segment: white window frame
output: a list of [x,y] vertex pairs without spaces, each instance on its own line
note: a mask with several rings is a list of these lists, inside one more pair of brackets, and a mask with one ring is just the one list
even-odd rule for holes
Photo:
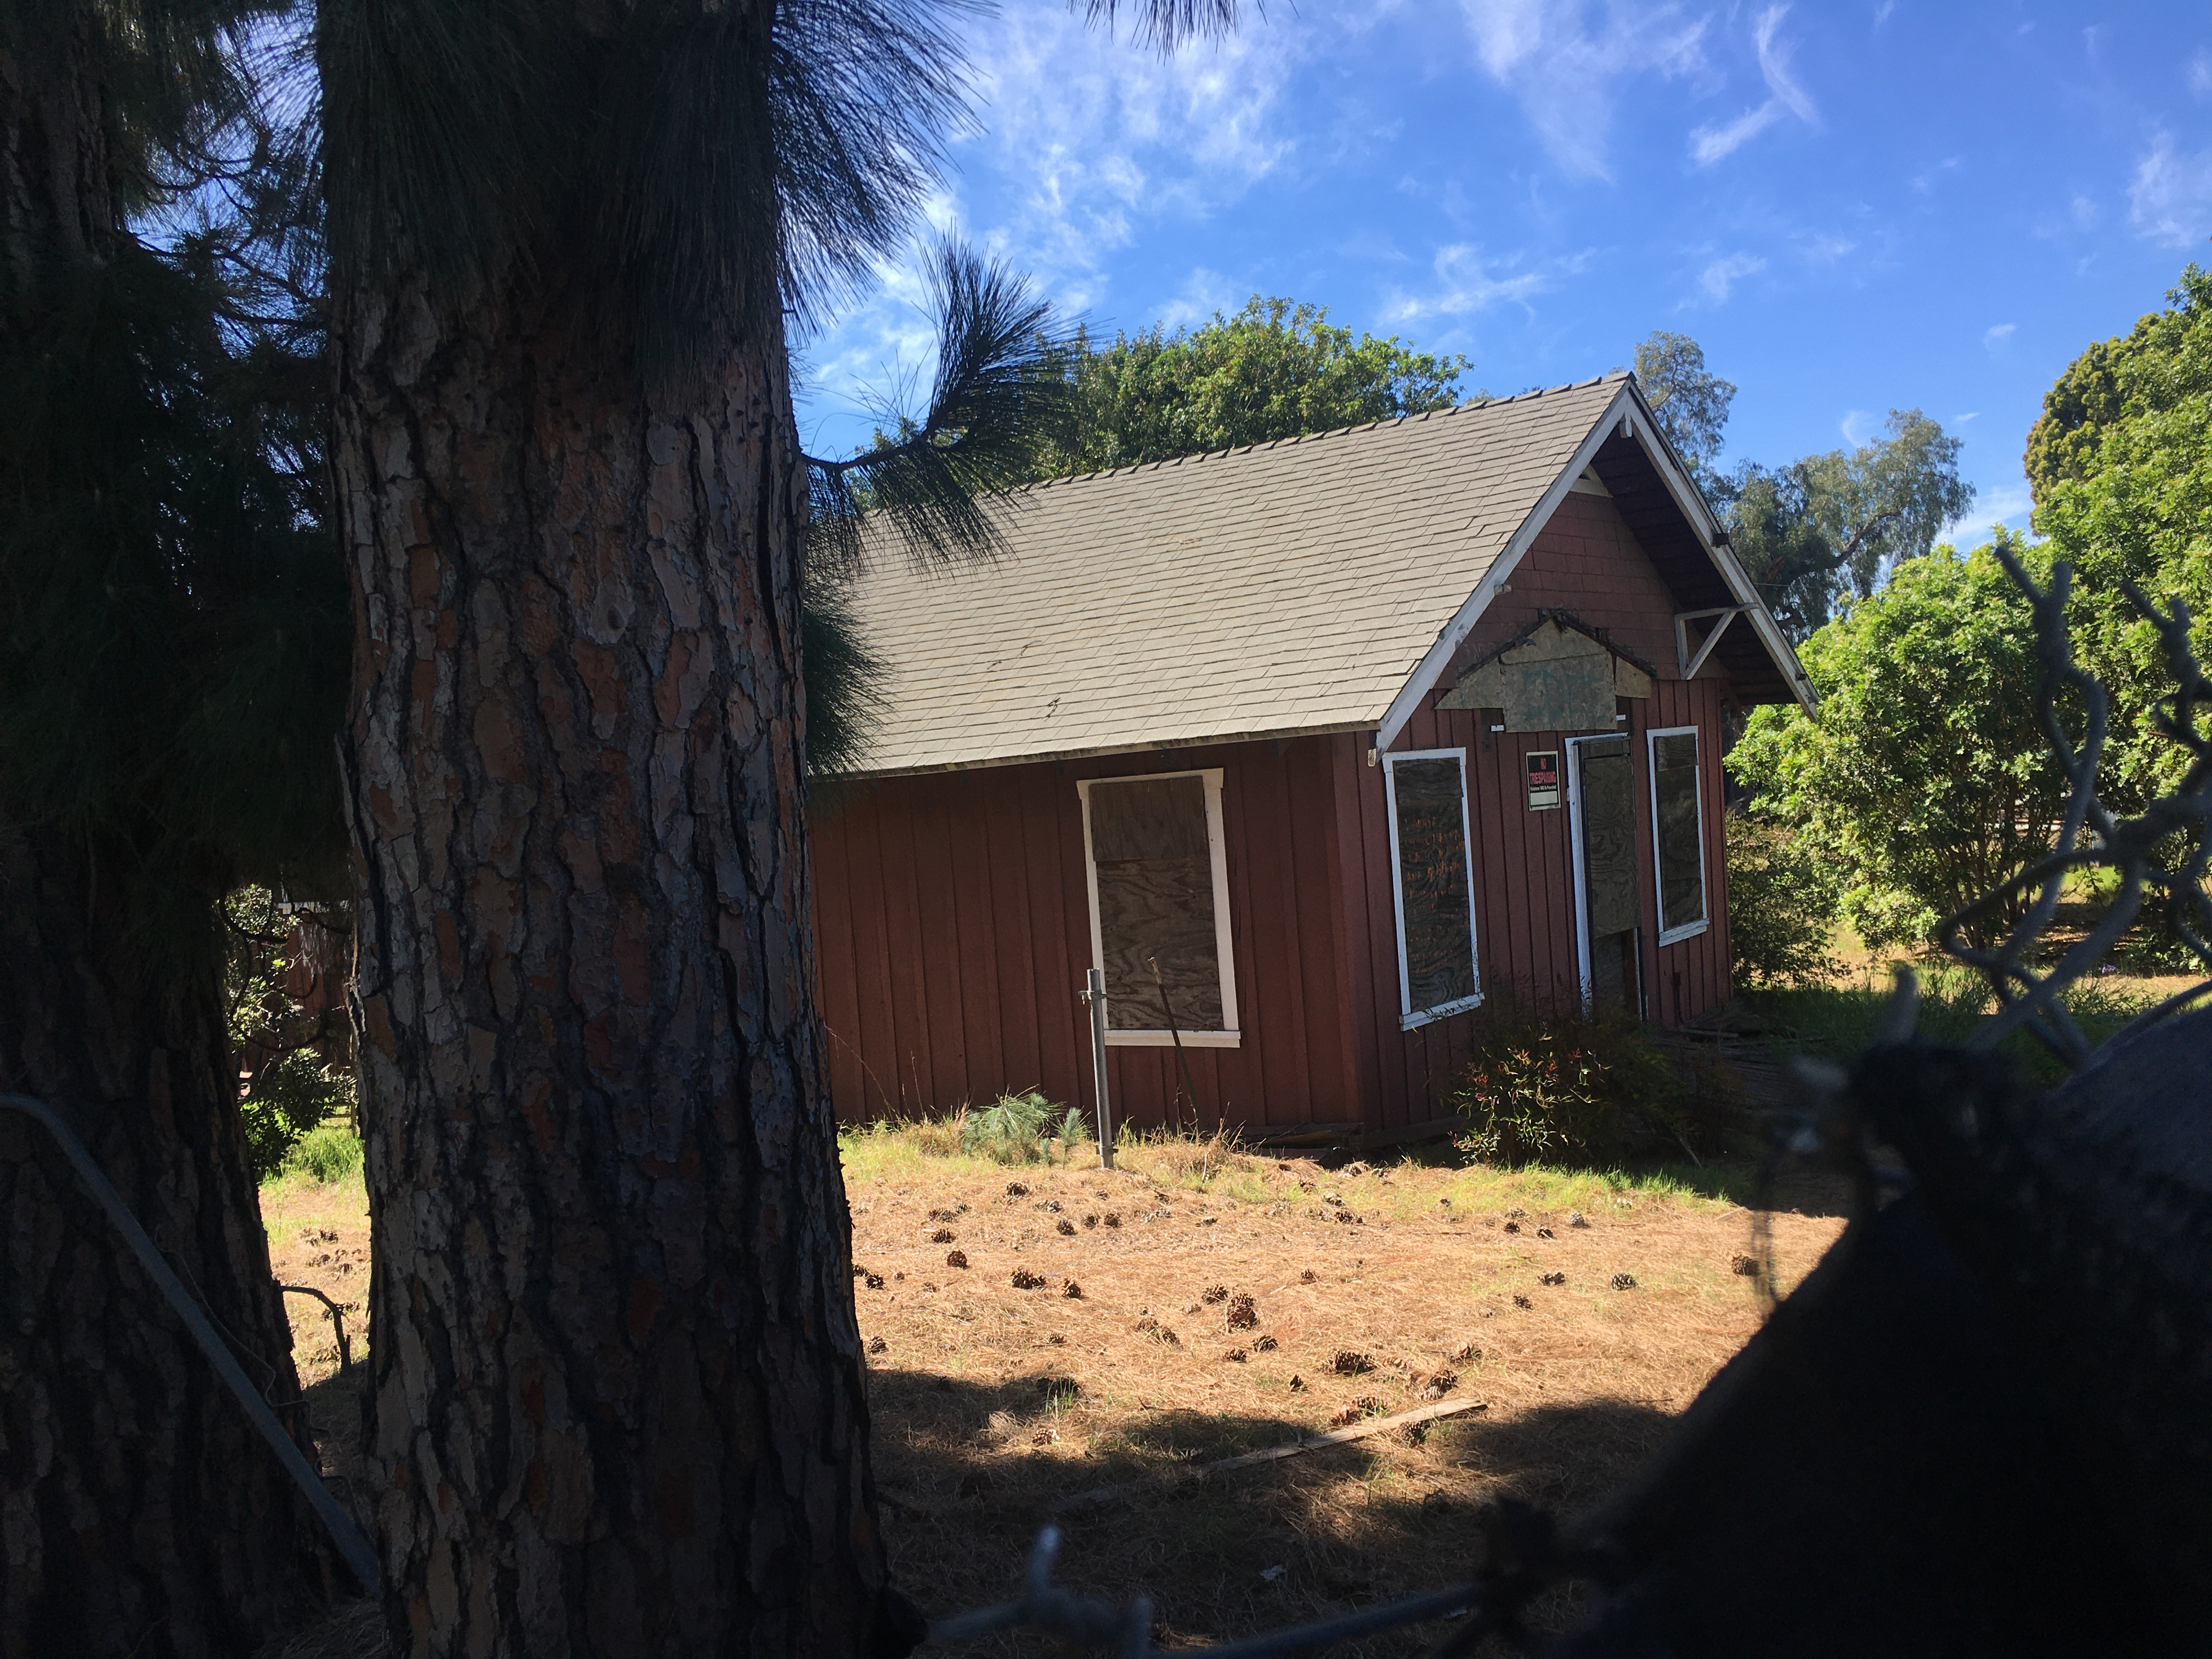
[[[1469,816],[1469,792],[1466,749],[1450,748],[1387,753],[1383,757],[1384,787],[1389,836],[1390,870],[1401,991],[1401,1030],[1408,1030],[1478,1007],[1483,1001],[1480,982],[1473,869],[1474,860]],[[1413,1009],[1402,889],[1399,827],[1395,785],[1395,768],[1401,762],[1443,759],[1456,761],[1460,773],[1463,848],[1468,885],[1470,966],[1475,988],[1471,994],[1425,1010]]]
[[[1662,948],[1705,933],[1710,926],[1710,872],[1704,836],[1703,733],[1699,726],[1690,725],[1647,730],[1647,772],[1653,839],[1655,914],[1661,925],[1656,944]],[[1698,758],[1693,780],[1698,838],[1701,915],[1697,921],[1670,929],[1665,928],[1666,902],[1665,877],[1661,856],[1657,787],[1656,742],[1662,738],[1686,736],[1696,738]]]
[[1209,845],[1221,1004],[1226,1028],[1216,1030],[1118,1030],[1109,1026],[1104,1038],[1109,1046],[1167,1047],[1179,1040],[1187,1047],[1228,1048],[1240,1048],[1222,805],[1223,768],[1100,777],[1077,781],[1083,823],[1085,872],[1092,950],[1091,965],[1103,974],[1103,927],[1091,819],[1091,787],[1195,776],[1202,780]]

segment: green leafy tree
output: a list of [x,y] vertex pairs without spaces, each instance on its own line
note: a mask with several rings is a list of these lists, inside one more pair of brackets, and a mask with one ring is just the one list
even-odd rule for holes
[[[1839,876],[1841,911],[1873,948],[1929,944],[1937,922],[2053,845],[2067,790],[2049,751],[2034,708],[2039,664],[2029,605],[1988,547],[1964,556],[1942,546],[1899,567],[1878,594],[1856,601],[1805,643],[1801,658],[1821,699],[1817,714],[1772,707],[1756,710],[1729,764],[1753,793],[1752,809],[1791,828],[1802,848]],[[1996,538],[2039,572],[2045,562],[2019,538],[2000,529]]]
[[1328,323],[1326,309],[1283,298],[1254,297],[1233,317],[1219,314],[1200,329],[1168,333],[1162,325],[1095,349],[1080,335],[1060,356],[1074,394],[1071,432],[1038,453],[1033,476],[1048,477],[1101,470],[1264,442],[1452,406],[1468,362],[1462,356],[1419,353],[1393,337],[1381,339]]
[[2109,465],[2100,453],[2107,431],[2146,416],[2187,405],[2212,390],[2212,276],[2191,264],[2167,298],[2167,308],[2142,316],[2127,336],[2092,343],[2062,373],[2044,401],[2043,411],[2029,435],[2024,466],[2039,509],[2066,483],[2082,481]]
[[1738,987],[1763,988],[1830,978],[1841,969],[1828,950],[1838,908],[1832,872],[1814,848],[1785,826],[1764,814],[1733,810],[1727,816],[1728,913],[1732,975]]
[[[223,894],[243,881],[327,879],[343,855],[331,738],[340,711],[349,625],[342,570],[313,524],[322,513],[312,424],[285,406],[283,388],[313,378],[313,358],[229,268],[241,237],[209,222],[150,242],[137,230],[232,169],[223,149],[255,142],[238,49],[272,8],[222,0],[137,0],[137,3],[0,5],[0,1080],[56,1104],[279,1402],[299,1395],[243,1135],[224,995]],[[43,1129],[0,1112],[0,1209],[11,1218],[0,1290],[1,1652],[154,1658],[250,1651],[337,1585],[328,1544],[296,1492]]]
[[[2153,628],[2124,598],[2124,581],[2132,580],[2160,605],[2186,605],[2194,620],[2192,636],[2199,657],[2212,653],[2212,276],[2192,264],[2185,270],[2164,311],[2142,318],[2127,337],[2094,343],[2058,377],[2029,440],[2027,464],[2037,504],[2034,521],[2052,553],[2076,568],[2069,616],[2079,664],[2105,684],[2112,699],[2112,737],[2100,770],[2100,790],[2118,809],[2135,812],[2176,783],[2185,763],[2181,750],[2156,733],[2151,720],[2159,702],[2176,688]],[[2192,960],[2166,919],[2154,913],[2150,953],[2182,965]]]
[[1875,592],[1885,573],[1904,561],[1926,556],[1942,528],[1970,509],[1976,491],[1957,471],[1961,442],[1918,410],[1891,410],[1883,433],[1856,447],[1808,456],[1778,470],[1745,463],[1730,483],[1729,529],[1738,555],[1788,630],[1801,639],[1826,622],[1838,599],[1850,592],[1865,599]]
[[2191,265],[2170,298],[2170,309],[2142,320],[2126,338],[2094,344],[2062,374],[2029,441],[2028,465],[2037,499],[2035,526],[2077,571],[2070,615],[2079,660],[2113,696],[2113,736],[2106,781],[2117,801],[2137,807],[2177,777],[2181,752],[2149,729],[2149,712],[2174,687],[2153,629],[2126,601],[2120,583],[2131,579],[2162,605],[2182,600],[2191,611],[2199,654],[2212,647],[2212,276]]
[[[787,344],[823,299],[902,243],[928,191],[939,137],[963,112],[952,6],[926,0],[643,0],[621,6],[324,0],[314,17],[329,229],[336,525],[360,625],[343,754],[355,856],[361,1108],[380,1261],[372,1289],[373,1465],[392,1642],[412,1654],[899,1654],[922,1634],[913,1608],[891,1593],[866,1450],[867,1397],[808,933],[803,593],[816,562],[868,556],[859,507],[878,508],[933,556],[972,556],[992,541],[973,496],[1026,476],[1017,428],[1044,380],[1035,308],[1018,285],[979,261],[945,259],[939,397],[884,454],[811,465],[797,444]],[[1133,9],[1160,45],[1230,19],[1231,0],[1153,0]]]
[[1712,485],[1712,470],[1723,447],[1725,426],[1737,386],[1708,371],[1701,345],[1688,335],[1657,330],[1638,345],[1632,368],[1661,428],[1701,483]]
[[1727,524],[1732,544],[1785,629],[1800,641],[1826,622],[1844,594],[1869,595],[1894,563],[1926,554],[1939,533],[1971,507],[1975,491],[1957,473],[1960,441],[1917,410],[1891,411],[1883,433],[1862,446],[1815,454],[1776,467],[1747,460],[1724,473],[1717,466],[1736,386],[1709,371],[1700,343],[1687,335],[1660,331],[1638,343],[1634,370],[1662,428]]

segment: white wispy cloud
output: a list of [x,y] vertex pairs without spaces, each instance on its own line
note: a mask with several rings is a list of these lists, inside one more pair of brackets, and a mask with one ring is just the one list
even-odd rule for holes
[[1993,325],[1985,330],[1981,340],[1985,349],[1994,353],[2008,343],[2017,328],[2017,324],[2008,322]]
[[2200,97],[2212,96],[2212,50],[2200,48],[2190,60],[2185,75],[2187,87],[2192,94]]
[[[1287,88],[1304,62],[1341,46],[1363,27],[1355,21],[1255,20],[1220,42],[1163,57],[1125,38],[1112,40],[1060,0],[1010,0],[994,14],[971,25],[964,42],[977,130],[952,144],[948,188],[928,216],[934,228],[952,227],[1030,276],[1064,312],[1099,313],[1112,296],[1109,278],[1117,256],[1154,224],[1202,222],[1283,169],[1297,166],[1310,141],[1309,112],[1288,106]],[[867,434],[847,412],[890,386],[926,384],[933,364],[932,331],[921,310],[920,246],[880,271],[880,284],[805,343],[803,407],[827,411],[817,422],[857,441]],[[985,185],[971,198],[968,177]]]
[[2130,222],[2141,234],[2155,242],[2175,247],[2191,246],[2212,231],[2212,149],[2191,154],[2179,149],[2169,134],[2160,133],[2140,161],[2128,192]]
[[1978,487],[1974,501],[1964,515],[1945,526],[1937,538],[1957,545],[1975,546],[1982,544],[1990,526],[2022,520],[2033,509],[2033,497],[2023,479]]
[[1580,258],[1553,261],[1536,268],[1524,268],[1521,254],[1491,258],[1476,244],[1461,243],[1441,247],[1432,262],[1437,286],[1425,293],[1395,292],[1386,301],[1385,313],[1389,320],[1397,322],[1440,315],[1458,316],[1482,312],[1499,304],[1527,305],[1532,298],[1552,289],[1558,279],[1581,269]]
[[1743,278],[1762,273],[1768,265],[1765,258],[1746,252],[1736,252],[1711,260],[1700,271],[1697,279],[1698,288],[1706,300],[1714,304],[1724,303],[1730,296],[1735,284]]
[[1846,412],[1838,423],[1838,428],[1845,441],[1856,448],[1866,443],[1875,429],[1875,416],[1868,410],[1854,409]]
[[1702,69],[1705,20],[1687,17],[1676,4],[1607,7],[1601,25],[1591,27],[1583,0],[1462,0],[1462,9],[1482,70],[1515,94],[1552,161],[1571,177],[1604,180],[1611,177],[1607,149],[1616,84],[1626,77],[1651,73],[1669,80]]
[[1709,166],[1729,155],[1788,115],[1809,125],[1817,125],[1818,112],[1813,100],[1791,73],[1790,46],[1779,36],[1779,27],[1789,9],[1786,5],[1773,5],[1759,14],[1753,29],[1759,66],[1769,94],[1765,102],[1747,111],[1731,121],[1699,126],[1690,134],[1690,154],[1698,166]]
[[1222,272],[1201,266],[1192,269],[1174,297],[1159,308],[1158,320],[1171,330],[1205,325],[1218,312],[1226,314],[1237,312],[1249,295]]

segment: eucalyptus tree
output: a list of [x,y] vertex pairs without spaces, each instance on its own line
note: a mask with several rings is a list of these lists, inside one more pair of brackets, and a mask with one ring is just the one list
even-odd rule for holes
[[[289,462],[274,387],[298,366],[217,272],[216,239],[187,235],[156,250],[131,226],[206,177],[216,143],[247,111],[234,53],[259,8],[243,0],[153,0],[63,5],[12,0],[0,7],[0,1086],[43,1097],[63,1113],[276,1403],[296,1407],[300,1391],[243,1143],[222,996],[222,896],[240,879],[298,880],[343,855],[329,738],[343,704],[345,598],[335,556],[319,536],[313,471]],[[334,1587],[331,1559],[301,1500],[41,1127],[0,1111],[0,1653],[155,1658],[248,1651]]]
[[1719,483],[1712,471],[1724,441],[1724,430],[1737,386],[1708,370],[1702,346],[1692,336],[1656,330],[1637,345],[1632,368],[1662,428],[1698,481],[1710,488]]
[[[872,537],[841,521],[872,503],[942,557],[989,546],[974,493],[1018,475],[1016,410],[1042,388],[1035,313],[1018,286],[949,255],[939,267],[951,335],[977,348],[908,440],[850,467],[809,469],[795,440],[787,340],[822,296],[903,240],[963,99],[951,6],[926,0],[634,0],[621,5],[325,0],[315,24],[331,233],[336,520],[355,597],[354,692],[342,748],[356,864],[356,1018],[369,1183],[378,1235],[369,1442],[394,1640],[420,1655],[897,1652],[920,1632],[888,1586],[866,1453],[867,1404],[813,983],[803,787],[802,591],[811,493],[833,556],[865,552]],[[1224,17],[1228,1],[1154,0],[1143,21],[1165,41]]]

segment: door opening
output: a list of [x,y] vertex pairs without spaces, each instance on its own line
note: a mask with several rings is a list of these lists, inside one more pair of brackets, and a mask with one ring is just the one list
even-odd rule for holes
[[1633,796],[1628,738],[1622,734],[1568,739],[1571,820],[1582,996],[1586,1012],[1610,1006],[1640,1017],[1643,1006]]

